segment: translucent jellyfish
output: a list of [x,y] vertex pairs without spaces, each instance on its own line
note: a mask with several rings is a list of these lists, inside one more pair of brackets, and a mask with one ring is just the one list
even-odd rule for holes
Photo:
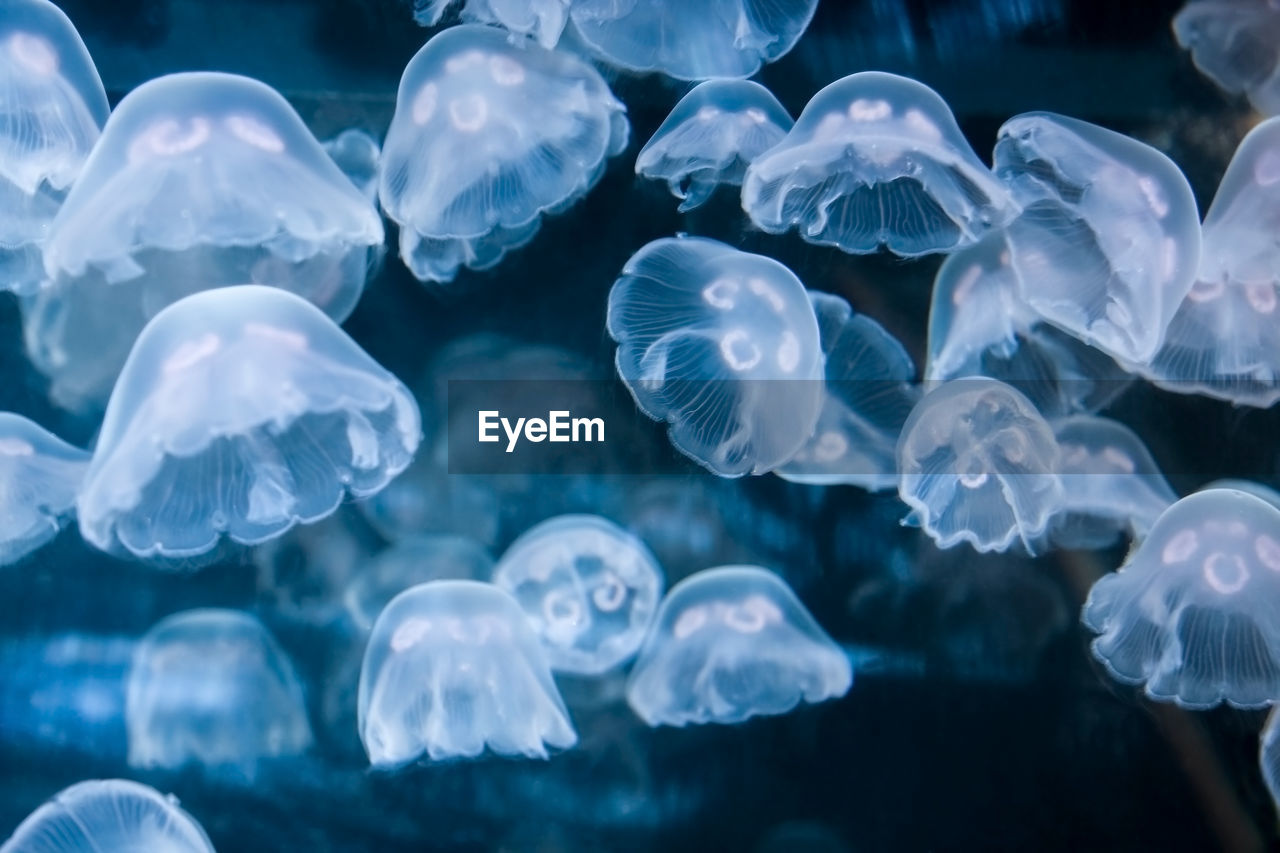
[[34,291],[43,279],[42,246],[48,236],[49,227],[108,117],[108,103],[99,75],[75,27],[63,12],[46,0],[7,0],[0,22],[0,258],[0,287],[25,295]]
[[123,779],[82,781],[64,789],[29,815],[0,848],[0,853],[100,853],[104,851],[162,851],[169,853],[213,853],[213,846],[202,828],[191,815],[181,809],[175,797],[163,795],[146,785]]
[[516,598],[539,637],[554,671],[590,676],[600,675],[621,666],[638,651],[655,613],[665,584],[662,572],[651,552],[640,540],[602,517],[586,515],[565,515],[545,521],[528,530],[509,547],[494,570],[493,582]]
[[419,412],[410,392],[315,307],[282,289],[249,285],[201,292],[161,311],[138,338],[113,392],[78,502],[79,529],[86,540],[101,549],[144,557],[189,557],[212,551],[223,535],[239,544],[257,544],[279,535],[297,523],[314,522],[332,513],[346,494],[358,497],[374,494],[409,464],[420,440]]
[[312,741],[301,685],[287,656],[256,617],[238,610],[202,609],[180,612],[159,622],[140,640],[127,683],[125,716],[128,733],[128,761],[132,767],[177,769],[192,764],[252,779],[262,760],[303,753]]
[[501,755],[548,758],[548,747],[565,750],[576,743],[577,737],[538,639],[518,604],[506,592],[491,584],[462,580],[444,580],[418,585],[398,595],[379,615],[366,649],[358,687],[358,729],[372,765],[376,767],[396,767],[419,759],[424,753],[432,760],[478,757],[486,749]]
[[322,147],[347,178],[372,202],[376,203],[377,197],[378,167],[381,154],[381,149],[376,139],[366,132],[356,128],[350,128],[343,131],[333,138],[322,143]]
[[1118,681],[1134,684],[1145,683],[1146,694],[1157,701],[1171,701],[1188,708],[1205,709],[1224,701],[1239,707],[1263,707],[1280,697],[1280,647],[1274,602],[1280,578],[1280,510],[1251,495],[1227,488],[1197,492],[1173,504],[1155,523],[1146,539],[1134,550],[1118,572],[1103,577],[1092,587],[1083,611],[1083,624],[1100,635],[1092,642],[1093,654]]
[[[497,24],[512,32],[533,37],[546,49],[554,48],[559,40],[567,22],[569,8],[575,0],[461,0],[461,15],[463,20],[489,24]],[[436,26],[451,6],[458,5],[459,0],[414,0],[415,18],[421,26]]]
[[348,614],[358,627],[366,631],[372,628],[379,614],[395,596],[409,588],[429,581],[451,579],[474,580],[489,580],[494,566],[494,560],[485,549],[472,540],[462,536],[438,534],[417,536],[401,540],[378,554],[361,567],[343,594],[343,601]]
[[452,280],[461,266],[484,270],[498,264],[506,252],[528,243],[539,229],[543,214],[561,213],[594,186],[604,170],[607,158],[625,150],[630,132],[624,108],[595,69],[570,54],[549,51],[530,41],[511,41],[498,29],[475,24],[448,28],[432,38],[407,65],[400,84],[395,113],[384,144],[379,193],[382,207],[400,226],[400,256],[418,279],[445,282]]
[[633,668],[627,687],[628,703],[649,726],[713,723],[735,724],[754,716],[784,714],[803,702],[814,703],[843,696],[851,687],[853,674],[848,659],[812,617],[785,582],[768,570],[754,566],[726,566],[697,572],[674,586],[663,600],[654,625]]
[[666,181],[673,195],[682,201],[679,210],[685,212],[703,204],[719,184],[741,186],[749,163],[782,141],[795,123],[773,94],[756,82],[740,80],[712,80],[698,85],[685,95],[638,154],[635,167],[636,173],[650,179]]
[[771,259],[702,238],[666,238],[649,243],[629,259],[609,296],[607,331],[618,343],[616,367],[641,410],[655,420],[670,422],[669,438],[678,450],[721,476],[766,473],[794,456],[813,432],[823,401],[823,361],[816,318],[804,287],[786,267]]
[[1260,738],[1259,763],[1263,780],[1274,804],[1280,809],[1280,713],[1273,709],[1268,718]]
[[134,89],[118,105],[55,221],[43,256],[49,281],[23,306],[26,347],[35,365],[52,380],[51,395],[63,405],[86,407],[104,402],[132,344],[148,320],[166,306],[191,293],[229,285],[263,283],[298,293],[339,322],[351,312],[361,294],[371,260],[380,252],[385,233],[375,207],[339,170],[284,98],[267,85],[243,77],[218,73],[183,73],[157,78]]
[[1083,121],[1044,112],[1018,115],[1001,126],[994,152],[994,172],[1008,187],[1022,211],[1007,227],[1008,247],[1023,301],[1051,323],[1124,362],[1143,363],[1155,356],[1175,311],[1192,286],[1200,257],[1200,234],[1196,202],[1185,176],[1167,156],[1140,141]]
[[1245,94],[1257,110],[1268,115],[1280,113],[1280,10],[1274,3],[1260,0],[1192,0],[1173,18],[1173,31],[1180,46],[1189,51],[1196,67],[1222,89],[1233,94]]
[[770,233],[782,233],[795,226],[804,240],[855,254],[875,252],[881,247],[905,257],[955,250],[1002,226],[1013,212],[1007,191],[977,157],[962,134],[947,104],[933,90],[914,80],[883,72],[860,72],[830,84],[812,98],[783,142],[750,162],[743,185],[742,206],[757,226]]
[[968,378],[942,384],[926,394],[905,423],[898,447],[900,497],[911,508],[910,521],[919,524],[941,549],[967,542],[979,552],[1004,551],[1020,540],[1027,548],[1044,532],[1051,517],[1062,508],[1063,488],[1058,474],[1061,454],[1051,429],[1027,398],[1011,387],[989,378]]
[[76,496],[89,462],[89,453],[70,445],[22,416],[0,411],[0,565],[16,562],[52,539],[74,513]]

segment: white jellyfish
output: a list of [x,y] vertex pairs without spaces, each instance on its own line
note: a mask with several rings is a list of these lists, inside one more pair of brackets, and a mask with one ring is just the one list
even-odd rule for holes
[[682,98],[637,156],[635,170],[637,174],[647,178],[666,181],[672,194],[681,201],[679,211],[685,212],[704,204],[719,184],[741,186],[749,163],[782,141],[795,122],[770,91],[754,81],[734,80],[713,80],[699,84]]
[[1081,617],[1085,625],[1099,635],[1092,643],[1093,654],[1118,681],[1144,685],[1148,697],[1195,709],[1205,709],[1224,701],[1237,707],[1263,707],[1280,697],[1280,636],[1274,603],[1280,583],[1280,510],[1252,495],[1229,489],[1211,489],[1191,494],[1168,508],[1118,572],[1102,577],[1091,589]]
[[1013,212],[1008,193],[972,151],[944,100],[930,88],[914,80],[883,72],[860,72],[831,83],[812,98],[783,142],[753,160],[746,172],[741,204],[756,225],[773,234],[797,228],[803,240],[856,254],[876,252],[880,248],[907,257],[955,250],[1002,226]]
[[384,145],[379,187],[381,206],[400,226],[400,254],[407,266],[421,280],[450,282],[462,266],[483,270],[498,264],[506,252],[528,243],[539,229],[543,215],[564,211],[596,184],[608,159],[625,149],[630,131],[624,108],[595,69],[572,55],[549,51],[530,41],[510,41],[500,30],[480,25],[462,25],[444,30],[429,41],[408,64],[401,79],[395,111]]
[[781,578],[772,572],[756,566],[724,566],[695,573],[673,587],[661,603],[656,620],[634,666],[627,685],[628,702],[641,719],[652,726],[712,723],[734,724],[759,715],[786,714],[802,703],[815,703],[843,696],[851,687],[853,675],[849,661]]
[[1173,18],[1173,32],[1180,46],[1189,51],[1196,67],[1222,89],[1233,94],[1244,94],[1258,111],[1268,115],[1280,114],[1280,9],[1275,3],[1258,0],[1192,0]]
[[565,515],[540,523],[521,535],[503,555],[493,573],[493,582],[514,596],[539,636],[553,671],[589,676],[601,675],[622,665],[638,651],[655,614],[665,581],[653,555],[641,541],[603,517],[587,515]]
[[323,142],[322,147],[347,178],[372,202],[376,203],[379,161],[381,157],[381,149],[376,139],[368,133],[358,128],[348,128],[333,138]]
[[76,495],[88,467],[89,453],[70,445],[27,419],[12,413],[0,412],[0,565],[15,562],[51,540],[74,513]]
[[1280,809],[1280,713],[1274,707],[1268,718],[1260,737],[1259,752],[1259,764],[1263,780],[1274,804]]
[[383,609],[395,596],[409,588],[429,581],[451,579],[474,580],[489,580],[495,561],[481,545],[466,537],[446,534],[425,534],[402,539],[368,560],[359,568],[343,594],[343,602],[347,612],[356,626],[365,631],[370,630]]
[[248,285],[202,292],[164,309],[148,324],[130,354],[109,403],[93,456],[78,499],[79,524],[84,539],[101,549],[144,557],[188,557],[210,552],[223,536],[242,544],[260,544],[299,523],[315,522],[333,512],[347,493],[359,497],[375,493],[409,464],[420,440],[420,418],[416,403],[404,385],[370,358],[325,315],[303,299],[276,288]]
[[187,294],[223,286],[258,283],[279,287],[302,295],[338,322],[348,316],[362,292],[371,260],[380,252],[385,233],[375,207],[338,169],[284,98],[264,83],[222,73],[183,73],[157,78],[134,89],[117,106],[53,224],[43,255],[48,281],[23,307],[26,347],[35,365],[52,380],[51,394],[62,405],[88,407],[104,402],[134,340],[150,317]]
[[435,26],[450,8],[461,3],[461,16],[464,20],[487,24],[497,24],[514,33],[533,37],[546,49],[554,48],[559,40],[567,22],[569,8],[575,0],[414,0],[415,19],[421,26]]
[[823,359],[815,314],[802,283],[781,263],[704,238],[668,238],[650,242],[629,259],[609,296],[607,331],[618,343],[616,367],[641,410],[655,420],[670,422],[669,436],[677,449],[721,476],[766,473],[792,457],[811,435],[823,403]]
[[417,760],[425,753],[430,760],[478,757],[487,749],[500,755],[548,758],[548,747],[567,750],[578,740],[537,637],[517,603],[506,592],[491,584],[462,580],[440,580],[416,586],[393,598],[377,619],[367,645],[358,687],[358,730],[373,767],[397,767]]

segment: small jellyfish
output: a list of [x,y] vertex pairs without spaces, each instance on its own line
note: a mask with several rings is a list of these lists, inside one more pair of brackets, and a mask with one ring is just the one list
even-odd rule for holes
[[699,571],[674,586],[662,601],[654,624],[628,680],[627,699],[634,711],[650,726],[713,723],[734,724],[759,715],[775,715],[789,712],[801,703],[815,703],[843,696],[851,687],[853,675],[848,659],[812,617],[785,582],[774,573],[756,566],[727,566]]
[[[535,38],[542,47],[550,49],[556,46],[566,25],[569,8],[575,0],[462,0],[461,16],[463,20],[487,24],[497,24],[514,33]],[[457,5],[460,0],[414,0],[414,17],[420,26],[436,26],[450,7]]]
[[299,523],[312,523],[334,512],[346,494],[359,497],[375,494],[410,463],[421,437],[417,404],[402,383],[375,362],[331,320],[307,301],[277,288],[248,285],[196,293],[161,311],[146,327],[131,352],[109,402],[96,447],[78,499],[79,524],[83,538],[100,549],[142,557],[179,558],[212,552],[223,536],[243,545],[260,544]]
[[22,416],[0,411],[0,565],[16,562],[52,539],[74,513],[76,496],[89,462],[89,453],[66,443]]
[[743,185],[742,206],[757,226],[770,233],[782,233],[795,226],[804,240],[855,254],[874,253],[882,247],[897,255],[909,257],[954,250],[974,242],[1005,223],[1013,211],[1008,193],[972,151],[946,103],[935,91],[916,81],[883,72],[860,72],[830,84],[812,98],[784,141],[750,162]]
[[1280,810],[1280,713],[1274,707],[1268,718],[1260,737],[1259,754],[1259,764],[1263,780],[1274,804]]
[[823,403],[823,360],[816,318],[804,287],[792,272],[776,261],[703,238],[667,238],[650,242],[629,259],[610,293],[607,320],[608,333],[618,342],[616,368],[642,411],[654,420],[670,422],[669,436],[675,448],[722,477],[769,472],[795,455],[812,433]]
[[1158,701],[1170,701],[1190,709],[1206,709],[1224,701],[1237,707],[1258,708],[1275,702],[1280,693],[1280,639],[1274,603],[1280,583],[1280,510],[1249,494],[1229,489],[1212,489],[1191,494],[1169,507],[1118,571],[1103,577],[1093,585],[1083,610],[1082,622],[1099,636],[1092,643],[1093,654],[1119,682],[1145,685],[1146,695]]
[[589,515],[565,515],[540,523],[524,533],[506,550],[495,569],[492,582],[515,597],[539,636],[553,671],[586,676],[599,676],[622,665],[637,652],[654,617],[665,582],[660,568],[644,543],[606,519]]
[[368,133],[357,128],[350,128],[343,131],[333,138],[322,143],[322,147],[347,178],[374,204],[377,200],[378,167],[381,155],[381,149],[376,139]]
[[1007,243],[1023,301],[1048,321],[1125,363],[1145,363],[1155,356],[1175,311],[1193,285],[1200,257],[1201,241],[1196,201],[1185,176],[1165,154],[1130,137],[1072,118],[1043,112],[1018,115],[1001,126],[994,152],[994,173],[1007,185],[1021,212],[1007,225]]
[[396,595],[411,587],[433,580],[488,580],[493,571],[494,561],[487,551],[476,542],[463,536],[443,534],[428,534],[402,539],[376,555],[359,568],[343,595],[343,602],[348,614],[357,627],[365,631],[371,630],[379,614]]
[[1258,111],[1267,115],[1280,114],[1280,8],[1274,3],[1261,0],[1192,0],[1173,18],[1173,31],[1179,45],[1189,51],[1196,67],[1222,89],[1232,94],[1244,94]]
[[978,552],[1006,551],[1019,539],[1029,550],[1062,505],[1063,487],[1058,476],[1060,452],[1052,431],[1028,399],[1009,385],[988,378],[976,377],[946,382],[927,393],[906,421],[898,447],[900,497],[912,509],[908,520],[919,524],[941,549],[967,542]]
[[666,181],[672,194],[682,201],[678,209],[684,213],[703,204],[719,184],[741,186],[749,163],[782,141],[795,123],[773,94],[756,82],[740,80],[712,80],[698,85],[682,98],[637,156],[635,170],[637,174],[650,179]]
[[624,108],[595,69],[572,55],[547,50],[528,40],[512,41],[496,28],[462,24],[436,34],[410,61],[401,79],[395,111],[384,145],[379,187],[381,206],[400,226],[400,256],[420,281],[451,282],[461,266],[483,270],[498,264],[506,252],[527,244],[539,229],[543,215],[562,212],[593,187],[604,171],[607,159],[625,150],[630,132]]
[[487,749],[500,755],[548,758],[548,748],[569,749],[578,739],[537,637],[517,602],[495,585],[465,580],[440,580],[418,585],[396,596],[379,615],[367,645],[358,686],[358,730],[373,767],[396,767],[418,760],[425,753],[430,760],[478,757]]
[[111,779],[84,781],[64,789],[29,815],[0,848],[0,853],[124,853],[128,851],[163,851],[167,853],[213,853],[214,847],[198,822],[179,806],[177,799],[171,795],[166,796],[147,786],[130,780]]

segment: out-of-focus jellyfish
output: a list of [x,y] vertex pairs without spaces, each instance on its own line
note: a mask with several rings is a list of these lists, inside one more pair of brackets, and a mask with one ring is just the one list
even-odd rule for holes
[[606,519],[588,515],[567,515],[547,520],[524,533],[504,553],[494,571],[493,582],[514,596],[542,641],[552,670],[578,675],[597,676],[617,668],[631,658],[639,648],[655,614],[665,582],[660,568],[644,543]]
[[487,749],[500,755],[548,758],[548,747],[567,750],[578,738],[555,685],[542,646],[518,604],[506,592],[491,584],[462,580],[441,580],[415,586],[394,598],[377,618],[366,649],[358,687],[358,729],[373,767],[396,767],[419,759],[424,753],[432,760],[478,757]]
[[908,520],[921,526],[941,549],[967,542],[979,552],[1005,551],[1019,541],[1028,548],[1045,530],[1050,518],[1062,508],[1063,488],[1059,476],[1060,452],[1052,430],[1027,398],[1013,388],[993,379],[978,377],[946,382],[926,394],[907,420],[898,445],[899,495],[911,509]]
[[1224,701],[1237,707],[1261,707],[1275,702],[1280,693],[1280,639],[1277,635],[1274,602],[1280,575],[1280,510],[1251,495],[1230,489],[1212,489],[1191,494],[1169,507],[1118,572],[1103,577],[1091,588],[1082,616],[1084,624],[1099,635],[1092,643],[1093,654],[1119,682],[1145,685],[1146,694],[1157,701],[1171,701],[1186,708],[1205,709]]
[[1263,780],[1274,804],[1280,809],[1280,713],[1273,709],[1260,736],[1259,755],[1259,763]]
[[734,724],[754,716],[784,714],[803,702],[814,703],[845,695],[854,677],[848,659],[812,617],[787,584],[773,572],[754,566],[728,566],[700,571],[675,585],[664,599],[627,683],[627,701],[649,726],[713,723]]
[[722,477],[766,473],[791,458],[811,436],[823,403],[823,360],[816,318],[804,287],[791,271],[776,261],[703,238],[665,238],[649,243],[628,260],[610,294],[607,319],[608,332],[618,343],[616,367],[641,410],[654,420],[670,422],[669,437],[677,449]]
[[111,779],[80,782],[64,789],[29,815],[0,848],[0,853],[99,853],[103,851],[161,851],[168,853],[213,853],[214,848],[199,823],[180,807],[176,797],[163,795],[148,786],[128,780]]
[[384,144],[379,186],[381,206],[400,226],[400,256],[418,279],[445,282],[452,280],[461,266],[484,270],[498,264],[506,252],[529,243],[539,229],[543,215],[564,211],[596,184],[609,158],[625,149],[630,132],[624,108],[595,69],[570,54],[549,51],[530,41],[512,41],[496,28],[464,24],[438,33],[411,59],[401,79],[395,112]]
[[1280,6],[1261,0],[1192,0],[1173,18],[1173,31],[1180,46],[1189,51],[1196,67],[1222,89],[1232,94],[1244,94],[1258,111],[1268,115],[1280,114]]
[[678,210],[685,212],[703,204],[719,184],[741,186],[748,165],[758,156],[781,142],[795,123],[772,93],[758,83],[742,80],[713,80],[699,84],[682,98],[637,156],[635,172],[647,178],[666,181],[672,194],[682,201]]
[[151,80],[129,93],[117,106],[53,224],[43,255],[48,282],[23,306],[26,347],[35,365],[52,380],[51,395],[64,405],[99,405],[105,400],[134,340],[151,316],[184,296],[211,288],[252,283],[267,284],[297,293],[340,322],[351,312],[361,294],[371,260],[381,249],[385,234],[376,209],[339,170],[285,99],[269,86],[247,78],[221,73],[182,73]]
[[418,536],[401,540],[380,553],[356,570],[355,576],[342,595],[347,613],[358,627],[366,631],[371,630],[378,616],[389,602],[400,593],[414,586],[434,580],[488,580],[492,573],[494,561],[487,551],[477,543],[463,536],[439,534]]
[[128,760],[131,767],[177,769],[191,764],[253,780],[261,761],[303,753],[312,742],[301,685],[290,661],[256,616],[236,610],[202,609],[182,612],[162,620],[147,633],[136,648],[126,690],[126,724],[128,732]]
[[[462,0],[461,16],[464,20],[487,24],[497,24],[514,33],[533,37],[546,49],[554,48],[559,40],[567,22],[569,8],[575,0]],[[423,26],[436,26],[451,7],[457,5],[460,0],[414,0],[414,13],[416,21]]]
[[1077,119],[1041,112],[1015,116],[1001,127],[994,153],[995,174],[1007,185],[1021,211],[1007,226],[1008,247],[1023,301],[1048,321],[1124,362],[1144,363],[1156,355],[1172,316],[1193,284],[1200,258],[1201,239],[1196,202],[1185,176],[1163,152],[1129,137]]
[[420,440],[420,414],[409,391],[316,308],[299,297],[276,288],[248,285],[202,292],[164,309],[149,323],[132,350],[110,400],[94,454],[78,498],[79,527],[84,538],[99,549],[145,557],[190,557],[213,551],[222,536],[245,545],[265,542],[299,523],[314,522],[332,513],[347,493],[357,497],[374,494],[409,464]]
[[350,128],[343,131],[333,138],[322,143],[322,147],[347,178],[372,202],[376,202],[377,196],[378,167],[381,155],[381,149],[376,139],[368,133],[358,128]]
[[0,212],[0,287],[26,295],[37,289],[44,276],[41,251],[52,221],[108,118],[108,103],[99,75],[75,27],[63,12],[48,0],[7,0],[0,21]]
[[74,512],[76,496],[89,462],[89,453],[68,444],[29,420],[13,413],[0,412],[0,565],[13,563],[45,544],[55,536]]
[[743,185],[742,206],[757,226],[770,233],[781,233],[795,227],[804,240],[855,254],[875,252],[881,248],[905,257],[951,251],[974,242],[1005,223],[1013,212],[1008,192],[977,157],[960,130],[947,104],[936,92],[917,81],[883,72],[859,72],[828,85],[812,98],[784,141],[750,162]]

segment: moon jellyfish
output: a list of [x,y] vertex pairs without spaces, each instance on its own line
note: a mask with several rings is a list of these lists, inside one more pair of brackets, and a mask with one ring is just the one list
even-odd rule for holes
[[1063,486],[1058,476],[1060,452],[1052,430],[1026,397],[1006,384],[982,377],[946,382],[925,395],[906,421],[898,446],[900,498],[912,509],[908,521],[919,524],[941,549],[967,542],[978,552],[1004,551],[1020,540],[1029,550],[1063,503]]
[[378,168],[381,155],[381,149],[376,139],[366,132],[356,128],[350,128],[343,131],[333,138],[322,143],[322,147],[342,172],[360,191],[371,202],[376,203],[377,195]]
[[1274,3],[1257,0],[1192,0],[1173,18],[1173,31],[1179,45],[1189,51],[1196,67],[1222,89],[1232,94],[1245,94],[1258,111],[1268,115],[1280,113],[1280,11]]
[[0,565],[16,562],[52,539],[74,513],[76,495],[88,466],[89,453],[68,444],[31,421],[12,413],[0,412]]
[[1280,716],[1274,708],[1269,715],[1260,737],[1259,756],[1259,763],[1263,780],[1274,804],[1280,807]]
[[1155,356],[1175,311],[1194,283],[1201,243],[1196,202],[1186,178],[1170,159],[1152,147],[1118,133],[1075,119],[1044,112],[1015,116],[1001,127],[994,153],[994,172],[1009,188],[1021,211],[1007,226],[1007,240],[1022,299],[1040,315],[1063,330],[1125,362],[1145,363]]
[[712,80],[698,85],[682,98],[637,156],[635,172],[644,177],[667,182],[672,194],[682,201],[678,210],[685,212],[704,204],[719,184],[741,186],[749,163],[784,139],[795,122],[772,94],[757,82],[739,80]]
[[544,521],[524,533],[506,550],[494,571],[493,583],[511,594],[520,605],[540,639],[553,671],[589,676],[601,675],[622,665],[640,648],[658,605],[665,582],[662,573],[649,549],[638,539],[604,518],[588,515],[567,515]]
[[[487,24],[497,24],[514,33],[533,37],[546,49],[554,48],[559,40],[567,22],[569,7],[575,0],[461,0],[461,15],[464,20]],[[450,7],[458,5],[459,0],[414,0],[414,17],[420,26],[436,26]]]
[[768,570],[754,566],[726,566],[697,572],[674,586],[663,601],[627,684],[627,699],[634,711],[650,726],[712,723],[735,724],[754,716],[784,714],[803,702],[815,703],[843,696],[852,684],[853,671],[845,655],[817,623],[784,581]]
[[743,185],[742,206],[757,226],[770,233],[782,233],[795,226],[804,240],[855,254],[874,253],[882,246],[896,255],[910,257],[953,250],[976,241],[989,231],[1001,227],[1013,212],[1007,191],[977,157],[962,134],[948,106],[936,92],[917,81],[883,72],[860,72],[829,84],[812,98],[784,141],[750,162]]
[[606,329],[617,342],[616,368],[642,411],[653,419],[670,422],[669,437],[678,450],[722,477],[764,473],[789,460],[811,436],[823,403],[823,361],[816,318],[803,285],[786,267],[769,258],[742,252],[719,242],[701,238],[667,238],[650,242],[629,259],[610,293]]
[[0,848],[0,853],[99,853],[103,851],[165,851],[169,853],[213,853],[214,848],[201,826],[180,807],[175,797],[162,795],[151,787],[129,780],[111,779],[80,782],[64,789],[29,815]]
[[312,742],[301,685],[290,661],[258,619],[246,612],[218,609],[199,609],[174,614],[154,626],[139,642],[127,682],[125,714],[128,737],[128,760],[131,767],[177,769],[194,763],[214,771],[229,771],[250,781],[263,760],[303,753]]
[[398,594],[411,587],[433,580],[488,580],[492,573],[494,561],[487,551],[477,543],[463,536],[435,534],[410,537],[397,542],[370,559],[359,569],[343,595],[344,605],[352,620],[362,630],[370,630],[383,609]]
[[518,604],[506,592],[491,584],[462,580],[441,580],[415,586],[394,598],[378,617],[367,646],[358,686],[358,729],[373,767],[396,767],[419,759],[425,753],[430,760],[477,757],[487,749],[500,755],[548,758],[548,747],[566,749],[575,745],[577,737],[538,639]]
[[338,169],[284,98],[265,84],[243,77],[218,73],[182,73],[154,79],[133,90],[118,105],[54,223],[43,257],[49,281],[24,306],[24,331],[29,357],[51,380],[51,394],[60,404],[84,408],[103,403],[134,341],[150,317],[184,296],[216,287],[257,283],[279,287],[305,297],[338,322],[350,313],[361,294],[370,263],[380,251],[385,235],[376,209]]
[[1280,510],[1249,494],[1229,489],[1211,489],[1189,495],[1168,508],[1118,572],[1103,577],[1092,587],[1083,610],[1083,624],[1099,635],[1092,643],[1093,654],[1119,682],[1144,685],[1147,696],[1194,709],[1206,709],[1224,701],[1238,707],[1261,707],[1275,702],[1280,693],[1280,648],[1274,604],[1280,573]]
[[462,266],[483,270],[498,264],[506,252],[527,244],[538,231],[543,215],[564,211],[596,184],[608,158],[625,149],[630,131],[624,108],[595,69],[570,54],[551,52],[529,41],[511,41],[500,30],[479,25],[461,25],[438,33],[411,59],[401,79],[395,111],[384,145],[378,196],[387,215],[400,225],[400,254],[407,266],[422,281],[450,282]]
[[143,557],[191,557],[212,551],[223,536],[245,545],[262,543],[298,524],[314,522],[332,513],[347,494],[360,497],[376,493],[411,462],[422,432],[417,405],[406,388],[365,353],[322,312],[299,297],[276,288],[247,285],[196,293],[161,311],[146,327],[132,350],[108,404],[95,451],[78,498],[79,525],[84,539],[100,549]]

